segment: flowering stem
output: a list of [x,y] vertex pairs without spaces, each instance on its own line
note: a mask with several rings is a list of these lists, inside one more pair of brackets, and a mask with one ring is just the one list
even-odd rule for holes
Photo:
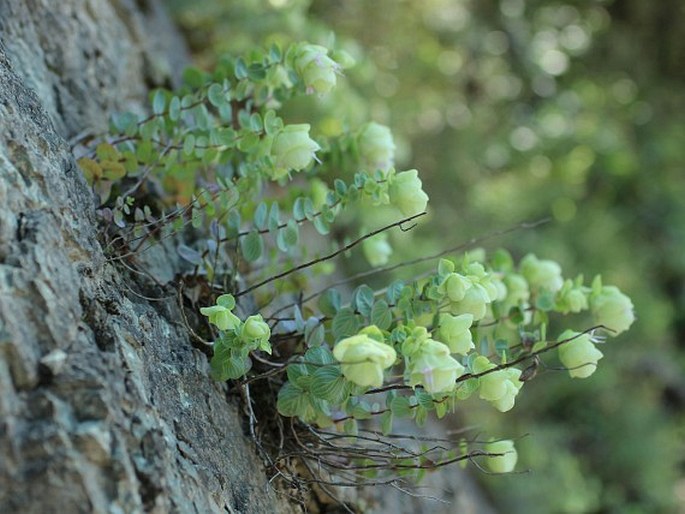
[[390,272],[397,269],[432,260],[434,260],[454,252],[465,250],[478,244],[497,237],[502,236],[521,229],[529,229],[537,227],[550,221],[550,217],[532,222],[522,222],[503,230],[498,231],[479,237],[475,237],[467,241],[434,254],[401,262],[393,265],[375,268],[361,272],[333,283],[305,297],[299,302],[286,305],[280,308],[271,315],[274,316],[287,309],[307,302],[323,294],[330,289],[370,276],[381,273]]
[[[587,329],[571,337],[558,341],[532,353],[528,353],[512,361],[498,365],[488,370],[483,371],[479,373],[468,373],[461,376],[456,379],[456,383],[460,383],[470,379],[477,378],[499,371],[510,368],[523,362],[554,349],[562,345],[600,328],[606,328],[600,324]],[[376,394],[394,390],[411,390],[415,388],[402,384],[391,384],[386,386],[369,390],[365,394]]]

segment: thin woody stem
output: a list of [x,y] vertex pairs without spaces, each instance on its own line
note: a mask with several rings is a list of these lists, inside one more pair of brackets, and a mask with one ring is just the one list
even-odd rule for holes
[[[595,330],[606,327],[602,325],[596,325],[581,332],[573,336],[549,345],[537,351],[525,354],[515,360],[505,363],[500,364],[488,370],[477,373],[468,373],[461,376],[456,379],[456,383],[460,383],[470,379],[477,378],[506,369],[510,368],[556,348],[564,344],[572,341]],[[405,390],[414,389],[410,386],[402,384],[392,384],[387,386],[369,390],[365,394],[375,394],[395,390]]]
[[[434,254],[406,261],[393,265],[367,270],[333,283],[303,298],[299,303],[303,304],[317,297],[331,289],[365,277],[381,273],[394,271],[394,270],[420,263],[436,259],[457,251],[463,250],[488,240],[511,233],[517,230],[535,228],[550,221],[549,217],[533,222],[522,222],[508,228],[479,237],[475,237],[469,240]],[[280,308],[271,315],[273,316],[287,309],[298,305],[298,303],[291,303]]]
[[235,294],[236,299],[274,281],[281,279],[294,273],[331,259],[347,251],[356,246],[365,240],[392,228],[414,220],[427,214],[426,211],[403,219],[375,230],[351,242],[335,251],[328,254],[322,257],[306,262],[263,280]]

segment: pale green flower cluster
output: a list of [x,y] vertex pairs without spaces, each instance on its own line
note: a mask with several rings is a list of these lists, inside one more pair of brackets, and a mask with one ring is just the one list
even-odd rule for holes
[[484,446],[484,450],[489,453],[498,455],[488,456],[485,462],[488,470],[495,473],[509,473],[513,471],[518,459],[518,455],[512,440],[499,440],[489,442]]
[[504,312],[509,312],[512,308],[524,305],[527,305],[531,295],[528,283],[522,275],[513,272],[506,274],[503,280],[503,283],[507,291],[505,299],[503,301]]
[[[596,320],[617,332],[627,329],[634,320],[632,302],[615,287],[602,285],[598,278],[591,287],[583,286],[583,277],[565,281],[558,264],[528,254],[517,267],[507,252],[499,252],[489,268],[474,259],[481,258],[475,250],[458,263],[450,259],[440,259],[437,272],[414,284],[389,287],[384,298],[361,289],[353,294],[349,307],[338,307],[329,326],[334,336],[341,338],[331,351],[339,376],[332,370],[312,371],[311,384],[301,377],[298,386],[304,395],[311,394],[313,403],[319,398],[339,406],[349,419],[358,408],[357,399],[390,381],[392,392],[381,411],[386,421],[396,416],[411,416],[420,422],[431,409],[440,417],[454,407],[454,403],[476,394],[502,413],[513,409],[524,383],[535,376],[535,365],[524,372],[508,363],[534,357],[551,345],[546,335],[552,315],[591,312]],[[602,355],[595,345],[600,341],[592,335],[567,330],[559,336],[557,350],[560,361],[573,378],[587,378],[594,372]],[[511,440],[488,443],[488,452],[501,454],[487,459],[486,466],[492,471],[502,473],[514,470],[517,456]],[[369,261],[385,262],[387,250],[379,238],[364,247]],[[365,317],[373,324],[351,336],[335,336],[351,323],[360,324]],[[388,371],[396,365],[401,371],[391,379]],[[410,395],[394,392],[405,388],[414,390]],[[327,310],[335,303],[332,297],[327,300]],[[324,378],[329,375],[335,379],[329,383]]]
[[[448,393],[455,389],[457,380],[465,371],[465,367],[450,355],[450,348],[442,342],[431,339],[425,327],[417,327],[405,340],[402,346],[402,353],[405,358],[405,371],[408,384],[413,387],[420,385],[429,393]],[[377,327],[372,325],[364,329],[357,335],[342,339],[334,348],[333,355],[341,363],[342,373],[347,379],[360,386],[380,387],[383,382],[383,372],[394,364],[397,357],[396,351],[389,345],[383,342],[383,334]]]
[[388,241],[388,234],[384,232],[367,239],[362,244],[362,249],[366,259],[372,267],[377,267],[382,266],[388,263],[389,259],[393,252],[392,248]]
[[[512,409],[515,403],[515,399],[524,383],[519,380],[521,374],[520,370],[512,367],[492,372],[484,375],[479,378],[480,383],[479,392],[480,398],[490,402],[495,408],[501,412],[506,412]],[[476,374],[482,373],[497,367],[484,356],[479,356],[474,360],[473,369]]]
[[[500,260],[500,268],[490,269],[466,256],[459,268],[452,260],[441,260],[436,274],[420,287],[404,287],[393,300],[401,309],[412,308],[411,298],[435,302],[435,312],[416,311],[394,325],[384,317],[383,309],[390,309],[388,303],[376,305],[373,297],[363,302],[354,296],[355,318],[368,311],[369,319],[378,319],[384,330],[373,323],[351,336],[341,338],[329,354],[339,368],[339,381],[331,369],[318,371],[312,367],[312,388],[327,401],[341,402],[357,388],[381,388],[385,382],[388,370],[397,364],[403,364],[403,384],[424,393],[414,392],[425,410],[425,394],[438,396],[433,400],[439,404],[447,399],[465,399],[475,392],[501,413],[511,410],[523,385],[521,370],[506,363],[513,350],[514,357],[533,348],[520,345],[523,351],[501,346],[501,339],[494,345],[500,361],[475,353],[474,335],[481,335],[479,325],[504,314],[503,321],[507,320],[508,309],[516,308],[516,321],[506,327],[519,329],[535,322],[530,311],[542,313],[546,324],[548,312],[577,313],[590,310],[596,321],[617,332],[627,330],[634,320],[633,305],[629,298],[613,286],[603,286],[597,277],[591,288],[584,286],[582,277],[565,281],[557,264],[528,254],[517,269],[507,257]],[[219,330],[233,334],[233,339],[223,340],[229,347],[230,365],[224,376],[234,377],[250,367],[240,349],[269,349],[270,328],[258,314],[241,321],[233,312],[236,303],[231,295],[222,295],[216,305],[201,310]],[[567,329],[559,337],[558,353],[560,361],[573,378],[586,378],[593,374],[602,355],[596,346],[598,338]],[[486,467],[495,472],[508,472],[514,469],[517,456],[511,440],[488,443],[488,452],[504,454],[488,458]],[[384,236],[368,240],[363,249],[367,259],[375,265],[384,264],[391,251]],[[317,410],[303,398],[302,404],[308,416]],[[307,381],[300,376],[297,388],[307,395]],[[547,345],[544,327],[537,344]],[[329,386],[324,377],[328,375],[333,376]],[[417,323],[433,324],[432,329]]]
[[388,179],[389,182],[388,191],[390,203],[400,211],[404,216],[410,216],[425,211],[428,201],[428,196],[422,189],[422,183],[418,175],[418,171],[414,169],[394,174],[389,172]]
[[201,314],[207,317],[208,321],[224,332],[232,332],[236,340],[249,349],[260,349],[271,354],[271,346],[269,341],[271,336],[271,331],[269,326],[260,314],[249,316],[244,322],[231,311],[235,308],[235,300],[233,296],[229,294],[225,294],[218,297],[214,306],[206,307],[200,309]]
[[407,368],[408,384],[413,387],[420,385],[429,393],[450,393],[456,388],[456,379],[462,375],[466,368],[450,355],[450,348],[444,343],[425,337],[414,348],[412,353],[407,356]]
[[557,294],[556,301],[556,309],[563,314],[574,313],[578,313],[588,309],[588,297],[583,287],[575,284],[568,278],[564,283],[561,289]]
[[520,266],[521,273],[528,283],[531,291],[546,291],[555,292],[561,289],[564,282],[560,265],[554,261],[550,260],[540,260],[533,254],[529,254],[522,259]]
[[[438,293],[445,294],[449,302],[449,310],[454,314],[470,314],[475,322],[484,318],[488,311],[488,306],[494,301],[504,300],[507,296],[507,287],[501,279],[494,274],[486,272],[485,268],[479,263],[470,263],[464,275],[453,271],[446,274],[438,286]],[[448,261],[443,261],[443,265],[448,266],[454,271],[454,265]]]
[[357,141],[362,167],[370,171],[380,170],[387,171],[394,165],[395,146],[390,129],[386,126],[373,122],[369,122],[362,127],[359,132],[357,137]]
[[261,314],[257,314],[248,317],[243,324],[239,331],[239,337],[246,345],[255,346],[268,352],[271,353],[270,345],[268,344],[271,333],[269,325],[265,322]]
[[[633,302],[615,286],[602,286],[601,277],[597,276],[593,282],[591,289],[582,286],[579,279],[574,283],[567,279],[557,296],[556,301],[557,309],[563,313],[571,312],[575,313],[590,309],[594,322],[606,328],[609,335],[617,335],[629,329],[635,319]],[[583,334],[570,330],[565,330],[559,337],[559,341],[570,340],[559,347],[558,353],[561,362],[568,370],[571,377],[576,378],[586,378],[592,375],[597,368],[597,364],[604,354],[595,346],[599,340],[590,334]]]
[[487,308],[491,301],[486,289],[481,285],[476,283],[471,285],[465,292],[462,300],[452,303],[450,307],[453,312],[460,312],[469,313],[473,316],[474,320],[480,320],[484,318],[487,312]]
[[370,325],[356,335],[343,339],[333,348],[333,355],[337,361],[341,363],[342,374],[350,381],[360,386],[379,387],[383,384],[383,371],[392,366],[397,358],[396,353],[392,346],[383,343],[383,334],[376,326]]
[[[517,271],[511,262],[506,271],[488,271],[478,262],[465,262],[458,272],[453,261],[443,260],[439,263],[436,287],[438,298],[446,303],[445,308],[452,314],[441,313],[438,318],[436,337],[450,346],[452,353],[468,354],[474,347],[469,329],[495,312],[506,315],[514,308],[518,309],[518,321],[510,326],[514,327],[519,323],[527,324],[532,322],[533,312],[538,309],[544,313],[552,311],[562,314],[579,313],[590,310],[596,324],[605,326],[611,336],[629,329],[635,318],[632,301],[615,286],[602,286],[600,277],[596,278],[591,288],[583,285],[583,277],[564,280],[560,266],[554,261],[538,259],[535,255],[529,254],[522,259]],[[602,354],[596,348],[592,339],[588,336],[560,345],[559,356],[573,377],[584,378],[592,375]],[[517,369],[485,375],[481,381],[480,395],[501,410],[509,410],[521,385]],[[569,333],[563,333],[561,339],[569,339]]]
[[235,300],[233,296],[229,294],[225,294],[218,297],[214,306],[206,307],[200,309],[201,314],[208,317],[208,321],[216,326],[221,331],[233,330],[240,325],[241,321],[232,311],[235,307]]
[[274,164],[274,168],[271,172],[271,178],[275,181],[286,176],[291,171],[300,171],[307,167],[315,160],[317,151],[320,150],[320,146],[309,136],[310,124],[294,124],[283,127],[274,137],[271,148],[271,156]]
[[338,63],[328,56],[328,49],[323,46],[305,43],[298,46],[293,61],[295,69],[302,79],[309,94],[316,93],[322,95],[331,91],[336,84],[336,77],[342,67]]
[[632,302],[629,297],[624,294],[615,286],[603,286],[597,293],[593,293],[590,298],[591,310],[595,322],[604,326],[611,330],[615,336],[627,330],[628,330],[635,320],[634,309]]
[[597,362],[604,356],[596,347],[591,338],[590,334],[583,334],[570,330],[565,330],[559,337],[559,341],[570,340],[560,346],[558,351],[560,360],[564,366],[568,369],[570,376],[574,378],[586,378],[592,375],[595,371],[597,367]]
[[474,320],[474,315],[467,313],[456,316],[446,313],[441,313],[439,317],[437,338],[448,346],[451,353],[466,355],[475,347],[470,329]]

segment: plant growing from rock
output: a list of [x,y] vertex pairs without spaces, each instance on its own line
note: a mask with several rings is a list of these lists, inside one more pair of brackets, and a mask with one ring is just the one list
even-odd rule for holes
[[[111,132],[78,161],[101,202],[99,213],[109,228],[112,259],[124,260],[191,227],[177,250],[192,270],[188,274],[203,284],[200,312],[208,324],[197,330],[211,336],[211,374],[219,381],[230,381],[244,393],[250,428],[271,468],[288,482],[328,485],[392,484],[454,462],[480,461],[490,472],[512,472],[517,460],[513,441],[442,440],[415,447],[395,443],[394,424],[402,418],[422,425],[430,414],[440,419],[466,406],[468,398],[477,397],[503,413],[512,409],[525,386],[544,365],[543,356],[556,352],[572,378],[588,378],[597,368],[602,337],[628,330],[634,318],[631,300],[613,286],[603,286],[598,277],[587,287],[582,276],[565,280],[559,264],[528,254],[517,264],[507,251],[461,253],[467,245],[418,260],[435,262],[434,269],[407,281],[391,280],[380,290],[362,283],[350,294],[331,286],[310,294],[309,290],[332,259],[360,245],[374,269],[365,274],[388,272],[417,261],[387,266],[393,250],[386,238],[390,229],[410,230],[426,212],[428,200],[417,171],[393,169],[395,145],[389,128],[372,121],[329,138],[317,133],[303,119],[292,123],[281,117],[281,107],[294,97],[328,95],[352,61],[348,55],[307,43],[297,43],[284,52],[277,46],[239,58],[224,57],[212,73],[189,68],[180,91],[156,90],[151,96],[151,115],[125,113],[112,116]],[[359,205],[394,207],[397,221],[328,247],[342,213],[354,213]],[[589,328],[573,331],[569,316],[588,311],[594,319]],[[323,238],[317,250],[311,250],[314,235],[302,231],[310,226]],[[251,393],[261,387],[260,406],[253,405]],[[259,432],[258,427],[278,436],[279,443]],[[361,219],[357,225],[368,227],[374,219]]]

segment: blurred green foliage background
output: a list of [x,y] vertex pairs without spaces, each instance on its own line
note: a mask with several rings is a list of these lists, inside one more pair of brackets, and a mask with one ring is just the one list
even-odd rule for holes
[[516,222],[551,216],[552,223],[495,241],[519,257],[528,252],[559,261],[568,275],[599,273],[632,297],[639,320],[630,331],[602,348],[606,357],[590,380],[578,381],[549,369],[527,387],[513,411],[504,415],[485,409],[464,415],[469,422],[477,419],[486,431],[509,437],[530,433],[518,443],[522,466],[532,472],[506,477],[480,477],[503,513],[640,513],[685,512],[685,139],[685,4],[680,0],[555,1],[551,0],[244,0],[170,0],[177,20],[185,31],[199,65],[207,68],[224,52],[245,52],[252,46],[303,40],[345,48],[359,61],[331,96],[286,106],[293,120],[312,122],[316,132],[332,135],[370,119],[391,126],[398,146],[398,169],[418,168],[431,199],[431,221],[422,225],[419,244],[395,248],[395,261],[507,227]]

